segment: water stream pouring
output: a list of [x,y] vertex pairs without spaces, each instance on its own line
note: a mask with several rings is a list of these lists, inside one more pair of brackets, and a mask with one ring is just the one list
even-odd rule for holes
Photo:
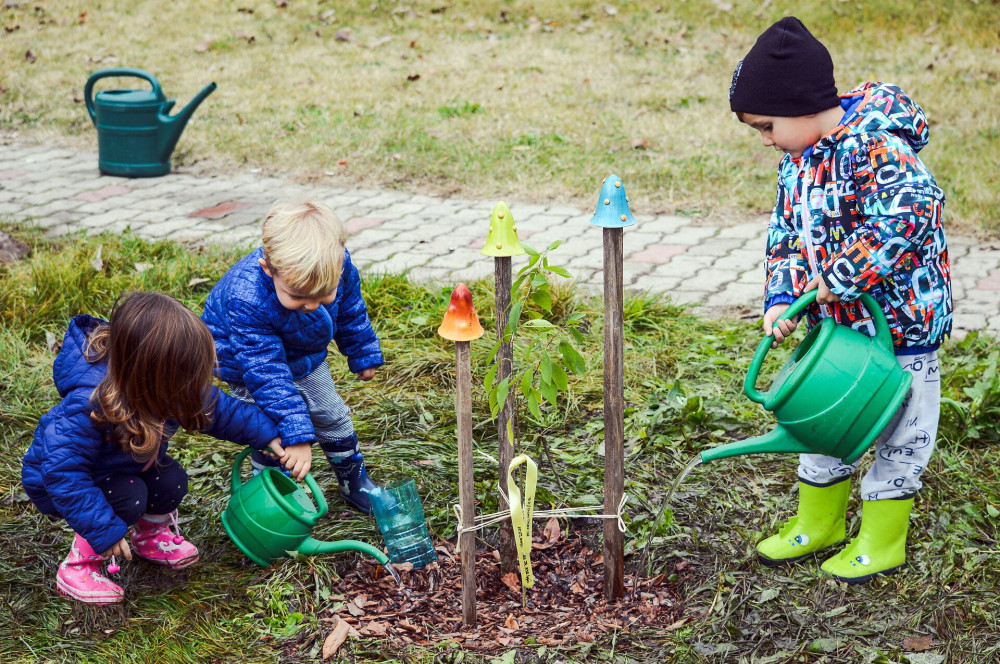
[[[741,455],[765,453],[813,453],[827,455],[851,464],[863,454],[890,422],[908,393],[912,379],[895,358],[888,324],[876,300],[866,293],[859,297],[872,317],[875,335],[870,336],[825,318],[810,331],[776,375],[769,390],[763,393],[756,391],[756,381],[774,336],[766,336],[757,347],[744,383],[744,390],[748,398],[774,413],[778,423],[774,430],[765,435],[716,447],[700,453],[703,462]],[[793,318],[815,301],[817,290],[800,296],[777,320]]]
[[268,467],[241,485],[240,471],[241,465],[251,451],[248,447],[237,456],[232,469],[232,493],[228,506],[221,516],[224,528],[236,546],[258,565],[267,566],[276,559],[294,554],[316,555],[354,550],[375,558],[399,583],[399,577],[382,551],[367,543],[354,540],[342,540],[334,542],[320,541],[309,536],[314,526],[328,512],[328,505],[320,488],[310,474],[306,474],[305,481],[315,499],[315,506],[306,493],[289,477],[276,468]]
[[[148,177],[166,175],[170,170],[170,157],[184,128],[198,105],[218,87],[212,82],[204,88],[179,112],[171,116],[169,112],[175,104],[175,100],[166,98],[156,78],[150,72],[133,68],[117,68],[96,72],[89,77],[85,86],[84,97],[88,112],[98,132],[99,169],[102,173],[127,177]],[[98,80],[109,77],[130,77],[144,79],[152,86],[152,90],[120,89],[104,90],[94,96],[93,87]]]

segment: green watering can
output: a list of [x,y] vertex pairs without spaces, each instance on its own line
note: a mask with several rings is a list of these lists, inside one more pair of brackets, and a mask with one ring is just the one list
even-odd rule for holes
[[[214,82],[202,89],[185,108],[172,117],[169,113],[176,101],[166,99],[156,78],[150,72],[133,68],[117,68],[96,72],[88,78],[84,92],[87,110],[98,131],[99,166],[101,173],[127,177],[148,177],[166,175],[170,170],[170,157],[184,128],[197,106],[217,87]],[[143,79],[151,84],[152,90],[118,89],[102,91],[93,96],[94,83],[106,77],[134,77]]]
[[[876,325],[876,335],[872,337],[825,318],[809,332],[775,377],[769,390],[763,394],[755,389],[757,378],[774,336],[766,336],[757,347],[743,387],[747,397],[775,414],[778,424],[774,430],[765,435],[720,446],[701,453],[701,462],[741,455],[764,453],[817,453],[837,458],[848,464],[858,460],[890,422],[909,391],[912,376],[901,368],[895,357],[888,324],[876,300],[868,294],[862,294],[860,299],[871,314]],[[816,300],[816,290],[806,293],[793,302],[778,320],[794,318]]]
[[248,447],[238,455],[233,466],[231,499],[221,518],[226,532],[239,549],[258,565],[267,566],[276,559],[294,554],[313,555],[342,552],[350,550],[361,552],[374,558],[398,581],[397,573],[392,568],[386,555],[372,545],[357,540],[343,540],[335,542],[320,541],[309,536],[314,526],[329,510],[321,489],[309,473],[304,478],[316,501],[315,507],[308,496],[292,479],[276,468],[267,468],[241,485],[240,467],[251,451]]

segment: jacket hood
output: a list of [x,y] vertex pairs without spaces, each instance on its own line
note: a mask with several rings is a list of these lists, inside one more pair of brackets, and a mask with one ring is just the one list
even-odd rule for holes
[[817,148],[825,148],[838,142],[849,136],[882,132],[890,132],[906,140],[916,153],[926,145],[929,138],[926,117],[921,107],[909,98],[899,87],[892,84],[877,82],[867,82],[841,96],[841,105],[845,112],[838,128],[818,143]]
[[72,391],[81,388],[96,388],[106,373],[106,362],[91,363],[86,360],[84,354],[88,336],[100,325],[106,321],[87,315],[78,315],[73,318],[64,336],[62,347],[57,355],[53,365],[53,378],[60,397],[64,397]]

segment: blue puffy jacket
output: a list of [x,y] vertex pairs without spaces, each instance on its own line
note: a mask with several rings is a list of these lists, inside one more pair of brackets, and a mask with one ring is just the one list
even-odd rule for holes
[[360,276],[345,249],[342,274],[334,301],[309,313],[287,310],[279,303],[272,279],[263,270],[258,261],[263,257],[263,248],[258,248],[233,266],[214,287],[208,296],[202,317],[215,337],[220,376],[231,385],[246,386],[258,406],[278,423],[283,446],[315,441],[315,433],[307,406],[292,382],[307,376],[325,360],[331,340],[335,341],[340,352],[347,357],[350,370],[355,373],[384,364],[379,340],[372,327],[360,288]]
[[[93,409],[90,396],[108,371],[106,361],[88,363],[83,354],[88,335],[104,321],[87,315],[78,315],[72,320],[53,366],[53,378],[62,401],[40,418],[32,443],[23,458],[22,480],[25,491],[42,513],[60,516],[98,552],[105,551],[125,536],[128,525],[114,514],[97,483],[110,476],[139,474],[145,467],[108,440],[110,426],[95,426],[89,417]],[[256,449],[264,449],[278,434],[275,424],[257,408],[243,403],[212,387],[212,397],[215,401],[211,425],[205,433],[214,437],[248,445]],[[158,455],[159,463],[166,457],[169,440],[179,427],[176,421],[168,420],[164,426],[164,436]]]

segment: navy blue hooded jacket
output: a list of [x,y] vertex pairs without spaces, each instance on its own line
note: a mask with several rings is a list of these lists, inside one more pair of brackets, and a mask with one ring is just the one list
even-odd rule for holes
[[[115,514],[96,484],[109,476],[139,474],[145,466],[110,441],[111,426],[96,426],[89,417],[94,408],[90,397],[107,372],[107,361],[92,363],[83,358],[88,336],[104,321],[87,315],[79,315],[72,320],[53,366],[53,378],[62,401],[40,418],[32,443],[23,458],[22,480],[25,491],[42,513],[60,516],[98,552],[105,551],[125,536],[129,526]],[[211,396],[215,403],[207,435],[247,445],[263,450],[278,434],[275,424],[257,408],[241,402],[213,386]],[[169,440],[179,427],[176,421],[168,420],[164,426],[164,436],[157,458],[160,463],[165,459]]]
[[263,248],[258,248],[233,266],[214,287],[208,296],[202,317],[215,338],[221,378],[231,385],[246,386],[258,406],[278,423],[283,446],[315,441],[315,432],[307,406],[292,381],[303,378],[325,361],[331,339],[347,359],[350,370],[355,373],[384,364],[379,340],[372,327],[360,287],[360,276],[345,249],[341,279],[333,302],[308,313],[286,309],[279,302],[272,278],[266,274],[258,262],[263,256]]

